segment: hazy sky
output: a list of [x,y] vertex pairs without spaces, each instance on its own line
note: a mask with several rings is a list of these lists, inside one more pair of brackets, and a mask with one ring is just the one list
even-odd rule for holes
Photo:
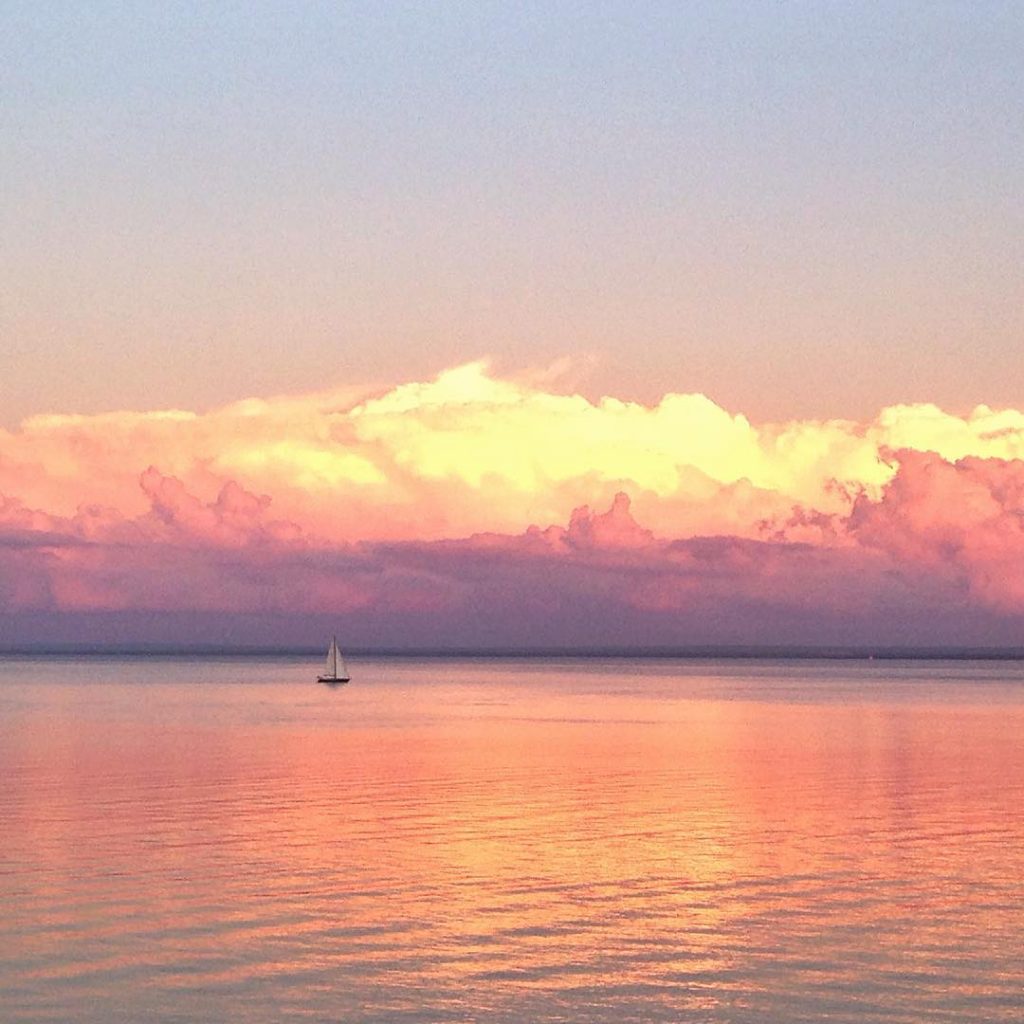
[[203,409],[241,396],[418,379],[485,354],[506,372],[568,356],[580,361],[573,387],[650,402],[665,391],[698,391],[761,420],[820,415],[872,416],[884,404],[927,399],[960,411],[979,403],[1024,406],[1019,360],[1024,333],[1024,5],[1018,2],[408,3],[58,3],[5,1],[0,7],[0,358],[3,424],[34,412],[176,407]]

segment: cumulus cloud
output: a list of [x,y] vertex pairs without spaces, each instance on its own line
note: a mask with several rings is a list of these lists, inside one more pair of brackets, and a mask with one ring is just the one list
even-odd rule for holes
[[856,501],[848,521],[849,532],[859,543],[886,553],[896,564],[926,569],[961,586],[972,600],[1017,612],[1024,611],[1024,462],[970,457],[951,463],[932,453],[903,451],[897,454],[898,471],[877,503],[863,496]]
[[1024,414],[980,407],[962,418],[927,405],[892,407],[870,422],[810,421],[756,425],[699,394],[668,393],[655,406],[554,393],[539,383],[499,379],[480,362],[445,371],[432,381],[403,384],[378,394],[357,387],[307,395],[253,399],[201,414],[182,411],[32,417],[15,430],[0,433],[0,492],[52,513],[72,516],[83,502],[135,515],[146,510],[147,496],[138,489],[138,475],[151,465],[182,482],[205,503],[214,500],[228,480],[256,494],[272,495],[277,516],[335,541],[436,539],[492,530],[514,532],[527,523],[554,523],[579,504],[607,504],[617,491],[627,491],[646,527],[664,535],[691,536],[726,530],[738,536],[761,537],[765,521],[788,517],[794,505],[823,514],[846,513],[857,492],[877,498],[896,470],[885,454],[896,449],[932,451],[946,458],[1024,458]]
[[499,642],[505,629],[560,636],[624,630],[637,640],[685,640],[691,632],[743,642],[752,623],[801,622],[808,642],[827,620],[834,632],[850,622],[865,633],[918,616],[933,626],[958,611],[1008,617],[1024,613],[1024,414],[981,407],[962,417],[926,405],[886,408],[872,422],[812,421],[757,425],[700,395],[668,394],[654,406],[554,393],[540,380],[502,380],[478,362],[378,393],[357,387],[310,395],[248,400],[202,414],[185,411],[35,417],[0,435],[0,608],[12,611],[78,609],[344,614],[401,633],[414,620],[451,635],[473,624]]

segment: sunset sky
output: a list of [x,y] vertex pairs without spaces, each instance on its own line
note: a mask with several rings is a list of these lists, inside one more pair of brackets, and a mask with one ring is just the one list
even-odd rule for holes
[[1024,644],[1024,74],[1024,8],[1018,3],[651,3],[4,4],[0,28],[0,643],[317,643],[331,630],[356,647],[738,644]]

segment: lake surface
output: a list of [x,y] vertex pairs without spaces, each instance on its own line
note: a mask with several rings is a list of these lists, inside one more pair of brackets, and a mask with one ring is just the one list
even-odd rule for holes
[[351,685],[333,690],[313,683],[318,660],[22,659],[0,661],[0,1020],[61,1022],[482,1021],[1020,1021],[1024,1016],[1024,668],[1020,663],[448,661],[355,660]]

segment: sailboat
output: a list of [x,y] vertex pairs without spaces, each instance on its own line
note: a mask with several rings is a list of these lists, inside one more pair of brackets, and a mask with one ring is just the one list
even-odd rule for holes
[[317,676],[318,682],[332,684],[349,683],[350,677],[344,659],[339,649],[335,635],[328,649],[324,674]]

